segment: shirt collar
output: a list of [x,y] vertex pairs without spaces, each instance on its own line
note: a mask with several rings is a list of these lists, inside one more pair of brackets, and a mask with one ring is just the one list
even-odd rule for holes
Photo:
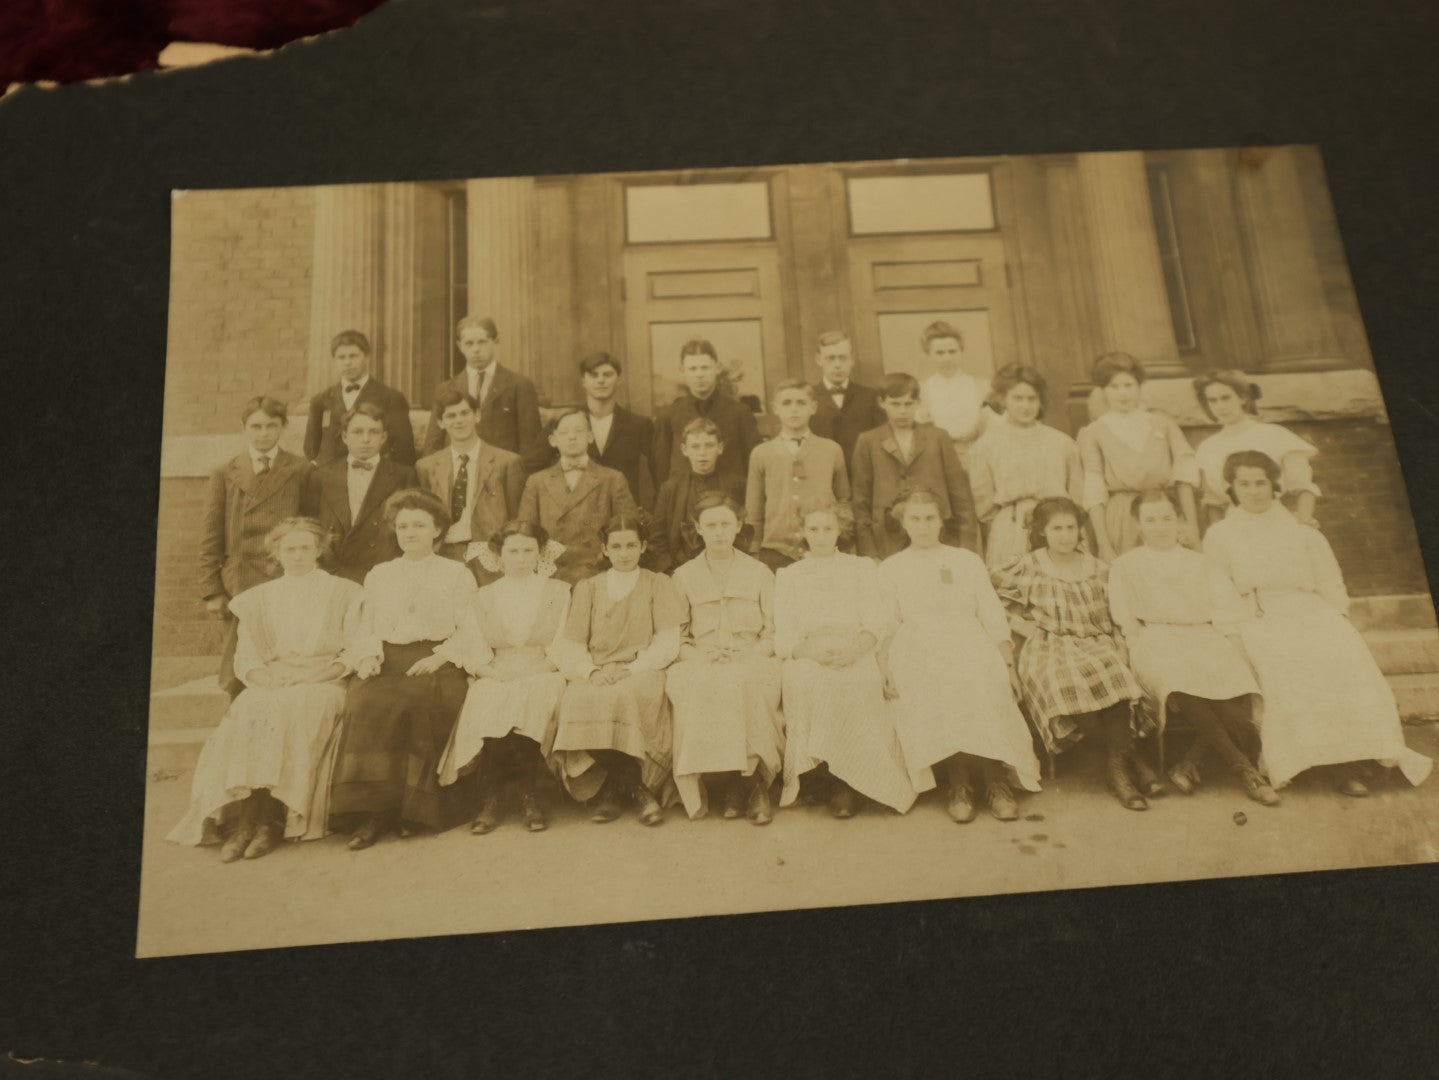
[[825,391],[831,394],[842,393],[847,393],[850,384],[848,382],[838,385],[832,384],[827,380],[824,381]]
[[467,451],[463,451],[452,445],[451,447],[452,455],[452,460],[457,463],[460,458],[466,458],[473,462],[475,461],[483,441],[478,441]]
[[262,453],[253,448],[249,448],[249,453],[252,463],[257,463],[262,459],[266,459],[273,465],[276,459],[279,448],[277,445],[266,452]]
[[362,390],[368,382],[370,377],[368,373],[359,378],[354,380],[346,379],[341,379],[342,393],[346,387],[355,386]]

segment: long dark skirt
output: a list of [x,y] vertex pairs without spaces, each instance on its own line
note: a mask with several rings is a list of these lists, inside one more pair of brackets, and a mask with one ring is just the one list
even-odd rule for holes
[[467,819],[475,811],[474,783],[465,779],[444,788],[439,783],[437,766],[464,702],[469,683],[463,671],[448,663],[432,675],[412,676],[404,674],[414,662],[430,655],[438,642],[419,642],[400,645],[385,643],[381,672],[365,680],[353,679],[348,691],[329,808],[332,815],[363,813],[397,814],[399,819],[437,830],[447,829]]

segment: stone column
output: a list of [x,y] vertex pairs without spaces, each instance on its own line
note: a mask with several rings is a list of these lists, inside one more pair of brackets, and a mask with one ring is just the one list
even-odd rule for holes
[[382,187],[372,184],[320,187],[316,192],[307,391],[312,395],[336,380],[329,344],[333,336],[341,330],[354,329],[365,333],[378,353],[381,340],[381,277]]
[[1239,212],[1259,319],[1266,371],[1329,369],[1350,366],[1341,358],[1304,202],[1294,151],[1291,147],[1245,149],[1238,151],[1236,183]]
[[527,177],[467,180],[468,264],[469,314],[492,316],[498,329],[501,346],[498,359],[513,369],[533,378],[535,371],[533,352],[533,294],[532,277],[535,258],[535,196],[533,179]]
[[415,401],[416,363],[420,351],[421,261],[423,256],[418,218],[419,186],[414,184],[392,184],[383,188],[383,271],[382,342],[377,342],[377,375],[384,383],[401,391],[410,402]]
[[1179,357],[1152,214],[1143,152],[1081,153],[1076,157],[1087,228],[1102,351],[1123,351],[1136,357],[1151,376],[1182,376],[1189,372]]

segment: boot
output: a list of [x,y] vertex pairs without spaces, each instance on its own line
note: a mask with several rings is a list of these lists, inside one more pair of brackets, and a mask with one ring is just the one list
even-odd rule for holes
[[1186,796],[1191,795],[1200,784],[1200,776],[1198,766],[1193,762],[1186,759],[1174,767],[1169,774],[1169,780],[1176,789]]
[[590,820],[595,823],[607,823],[615,820],[622,815],[622,800],[619,786],[611,775],[606,780],[592,803]]
[[1370,789],[1360,777],[1359,771],[1354,764],[1334,766],[1331,774],[1333,782],[1337,791],[1346,796],[1358,798],[1365,797],[1370,794]]
[[1122,806],[1129,810],[1140,811],[1147,810],[1148,805],[1145,799],[1131,781],[1127,764],[1127,748],[1112,741],[1107,766],[1108,786]]
[[948,813],[956,823],[968,823],[974,820],[976,813],[972,788],[966,784],[951,786],[948,794],[947,805]]
[[243,857],[248,860],[257,859],[269,853],[278,846],[283,836],[282,827],[273,821],[268,821],[257,829],[253,838],[244,850]]
[[1001,821],[1013,821],[1019,818],[1018,805],[1008,784],[1003,782],[990,783],[987,792],[987,801],[992,816]]
[[472,821],[470,832],[475,835],[482,835],[490,833],[500,825],[503,819],[503,802],[501,792],[497,789],[492,788],[484,795],[480,810]]
[[768,825],[773,819],[773,808],[769,792],[769,784],[762,780],[756,772],[747,803],[745,815],[753,825]]
[[533,832],[544,831],[548,826],[547,818],[537,796],[532,790],[523,794],[521,801],[521,820],[527,830]]
[[257,830],[255,826],[243,821],[236,824],[233,830],[225,841],[221,849],[220,858],[223,863],[230,863],[238,860],[243,857],[248,847],[254,839]]
[[858,795],[848,784],[836,778],[834,782],[833,793],[830,799],[829,805],[832,816],[838,819],[846,819],[854,817],[858,808]]
[[632,795],[639,822],[646,826],[656,826],[663,823],[663,810],[654,795],[642,784],[634,784]]
[[1251,767],[1239,772],[1241,782],[1249,798],[1266,806],[1276,806],[1280,804],[1280,798],[1259,772]]
[[722,813],[723,818],[730,820],[744,816],[746,803],[745,794],[742,778],[739,774],[733,774],[728,777]]
[[1137,749],[1131,747],[1128,756],[1128,762],[1131,773],[1141,794],[1151,798],[1163,795],[1165,791],[1164,784]]
[[365,849],[371,846],[393,826],[393,816],[376,813],[368,816],[355,831],[352,835],[347,845],[349,850],[356,851]]

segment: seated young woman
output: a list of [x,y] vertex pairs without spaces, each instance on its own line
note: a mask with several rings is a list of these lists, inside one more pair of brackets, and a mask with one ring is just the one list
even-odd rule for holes
[[1038,792],[1040,770],[1026,723],[1016,704],[1018,692],[1009,627],[982,559],[972,552],[940,543],[943,521],[937,496],[920,488],[903,496],[892,509],[910,544],[883,561],[878,573],[891,598],[895,630],[877,657],[890,695],[898,699],[898,738],[909,773],[918,778],[920,791],[935,786],[935,771],[946,781],[949,815],[960,824],[975,819],[977,794],[981,791],[993,817],[1010,822],[1020,816],[1011,785]]
[[1411,785],[1425,780],[1433,761],[1406,746],[1394,695],[1364,641],[1347,617],[1349,600],[1334,553],[1320,531],[1300,524],[1276,498],[1282,468],[1263,451],[1243,450],[1229,456],[1222,472],[1237,510],[1212,526],[1206,535],[1203,550],[1222,567],[1243,598],[1246,611],[1236,627],[1264,695],[1262,763],[1272,785],[1280,788],[1305,770],[1323,768],[1341,793],[1358,797],[1370,793],[1359,766],[1372,760],[1397,765]]
[[354,647],[356,675],[349,688],[331,792],[330,814],[361,817],[348,843],[352,851],[367,848],[392,829],[407,837],[419,826],[440,831],[461,823],[473,809],[471,784],[440,787],[437,766],[465,699],[467,688],[458,633],[461,619],[476,591],[475,575],[462,563],[438,555],[436,549],[451,522],[443,504],[426,490],[406,489],[389,497],[385,517],[394,530],[402,555],[374,567],[365,578],[360,639]]
[[775,599],[775,653],[783,661],[782,694],[786,731],[781,807],[791,805],[800,794],[801,781],[828,783],[829,806],[835,818],[853,818],[863,797],[904,813],[917,796],[902,755],[894,725],[894,709],[885,699],[883,678],[875,653],[888,634],[888,610],[874,562],[866,557],[841,553],[837,546],[845,526],[853,519],[829,498],[802,503],[798,511],[805,557],[777,572]]
[[189,810],[167,837],[174,842],[192,844],[214,843],[228,830],[221,852],[222,862],[259,858],[274,849],[282,838],[313,839],[324,835],[330,743],[345,700],[345,680],[352,670],[353,658],[345,649],[358,630],[362,591],[359,585],[316,568],[329,539],[323,526],[312,518],[289,517],[276,524],[265,537],[265,552],[282,569],[282,576],[247,590],[232,598],[229,610],[239,619],[234,674],[245,686],[201,751],[194,775]]
[[1112,792],[1127,810],[1147,810],[1146,797],[1163,794],[1163,784],[1137,751],[1135,739],[1153,726],[1142,706],[1144,693],[1130,670],[1108,608],[1108,565],[1078,548],[1085,516],[1078,505],[1067,497],[1044,500],[1035,507],[1031,528],[1031,552],[992,572],[996,591],[1011,615],[1011,627],[1025,639],[1019,651],[1017,669],[1025,705],[1050,755],[1061,753],[1084,736],[1084,727],[1101,727],[1108,744],[1107,779]]
[[569,585],[553,577],[557,545],[551,545],[544,527],[532,521],[509,521],[490,537],[480,563],[488,570],[498,570],[503,576],[477,591],[463,619],[461,638],[462,664],[472,678],[459,719],[439,764],[440,784],[448,786],[476,771],[482,803],[470,831],[479,836],[493,831],[503,822],[507,788],[517,793],[522,824],[531,833],[546,830],[549,820],[535,786],[555,735],[555,712],[566,683],[556,659],[568,605]]
[[780,710],[781,664],[774,656],[773,573],[761,562],[735,549],[734,541],[743,522],[743,508],[727,494],[707,493],[695,501],[695,526],[705,546],[702,554],[679,567],[672,576],[683,601],[681,657],[668,670],[667,691],[673,706],[674,740],[673,776],[684,806],[691,819],[707,815],[711,786],[723,789],[723,817],[746,817],[755,825],[769,824],[774,814],[769,789],[781,770],[785,731]]
[[1236,628],[1240,598],[1218,563],[1179,544],[1179,507],[1169,491],[1156,489],[1140,493],[1131,506],[1142,544],[1119,556],[1110,567],[1109,598],[1111,614],[1127,645],[1131,670],[1157,706],[1161,727],[1174,708],[1193,726],[1196,736],[1184,758],[1169,772],[1170,782],[1185,795],[1192,794],[1200,781],[1200,763],[1211,754],[1236,775],[1250,799],[1269,806],[1281,801],[1257,769],[1260,738],[1252,713],[1259,692]]
[[613,516],[602,528],[601,544],[609,569],[574,585],[561,651],[561,668],[569,681],[559,705],[557,730],[550,762],[570,796],[590,805],[592,822],[603,823],[618,819],[626,805],[634,805],[639,822],[648,826],[662,824],[664,806],[678,800],[670,775],[673,746],[673,724],[666,689],[666,670],[679,653],[684,604],[670,578],[638,566],[645,551],[644,524],[636,515],[624,513]]

